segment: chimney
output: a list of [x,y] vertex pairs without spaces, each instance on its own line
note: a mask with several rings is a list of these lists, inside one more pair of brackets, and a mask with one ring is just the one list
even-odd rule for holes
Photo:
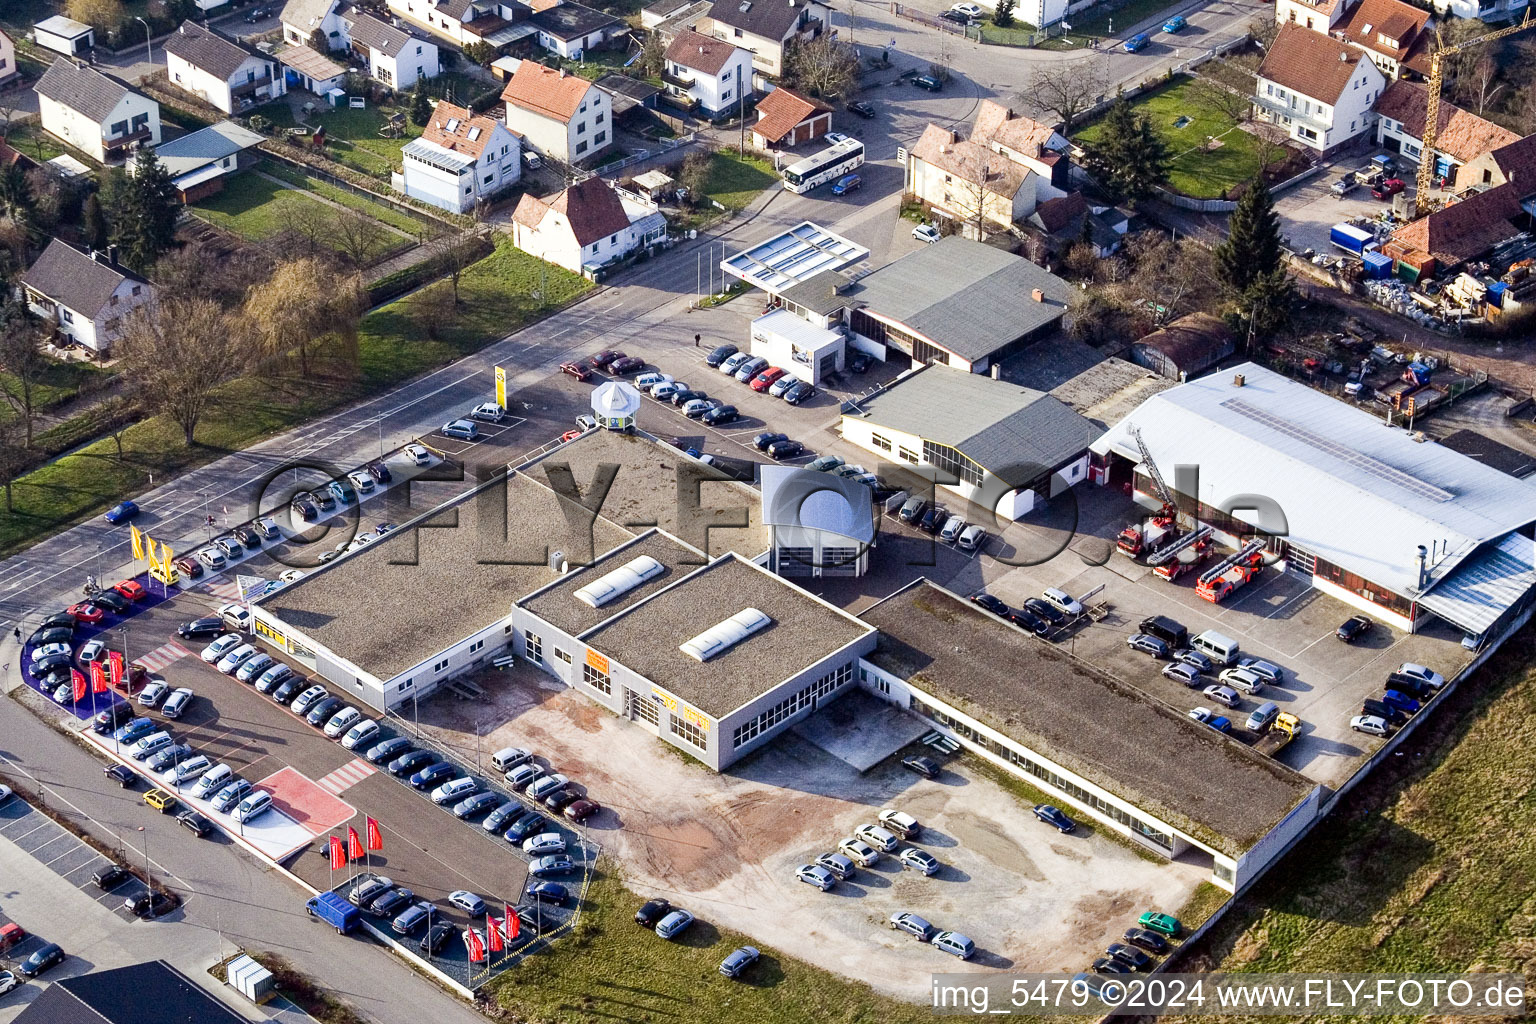
[[1245,376],[1241,374],[1234,375],[1233,384],[1236,387],[1243,387],[1245,384]]
[[1348,53],[1341,51],[1339,57],[1340,62],[1348,62]]
[[1044,294],[1042,290],[1038,288],[1032,290],[1031,297],[1037,303],[1043,303],[1044,299]]
[[1426,546],[1420,545],[1417,548],[1418,577],[1417,590],[1423,591],[1427,575],[1426,563],[1427,551]]
[[119,265],[119,246],[116,244],[110,244],[107,249],[107,256],[111,265],[115,267]]

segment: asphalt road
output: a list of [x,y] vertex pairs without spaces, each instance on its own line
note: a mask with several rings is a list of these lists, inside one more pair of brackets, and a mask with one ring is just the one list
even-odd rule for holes
[[139,953],[185,959],[204,949],[203,968],[217,960],[219,934],[226,952],[231,945],[278,952],[380,1024],[419,1024],[424,1020],[453,1024],[483,1024],[483,1016],[402,966],[390,953],[365,938],[341,936],[305,915],[302,891],[281,875],[260,865],[226,838],[198,839],[142,802],[143,790],[124,790],[104,784],[102,761],[43,722],[13,700],[0,700],[0,771],[30,788],[42,787],[49,808],[62,812],[102,841],[128,851],[136,864],[147,841],[148,857],[157,875],[187,899],[180,919],[200,929],[200,936],[173,932],[162,941],[149,925],[141,926]]

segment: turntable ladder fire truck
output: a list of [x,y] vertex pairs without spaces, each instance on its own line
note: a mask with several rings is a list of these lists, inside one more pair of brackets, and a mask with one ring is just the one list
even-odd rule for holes
[[1236,590],[1245,585],[1262,570],[1265,540],[1256,538],[1246,543],[1240,550],[1224,559],[1199,577],[1196,590],[1198,596],[1213,603],[1219,603]]
[[1133,559],[1145,554],[1149,562],[1165,546],[1177,540],[1177,503],[1155,462],[1137,426],[1133,424],[1128,427],[1128,431],[1134,439],[1142,456],[1142,465],[1151,481],[1154,492],[1162,504],[1158,512],[1140,523],[1133,523],[1122,530],[1117,539],[1117,550]]
[[[1159,549],[1147,558],[1147,564],[1154,567],[1155,573],[1162,578],[1171,581],[1177,580],[1182,574],[1198,566],[1207,555],[1213,530],[1211,526],[1200,526],[1172,543]],[[1178,556],[1189,551],[1192,557],[1185,561]]]

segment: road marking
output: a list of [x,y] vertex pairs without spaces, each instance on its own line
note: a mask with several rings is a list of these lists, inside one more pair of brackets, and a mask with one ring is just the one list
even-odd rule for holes
[[206,582],[198,585],[192,589],[204,592],[226,601],[234,601],[239,599],[239,586],[237,581],[226,581],[221,583]]
[[317,784],[333,794],[338,796],[347,789],[376,773],[376,769],[361,759],[354,759],[319,780]]
[[152,671],[159,671],[178,660],[189,655],[190,651],[175,641],[171,641],[135,659],[133,663],[140,665]]

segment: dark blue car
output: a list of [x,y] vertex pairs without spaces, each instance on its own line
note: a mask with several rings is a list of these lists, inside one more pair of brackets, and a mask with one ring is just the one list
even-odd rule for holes
[[1063,834],[1068,834],[1074,831],[1077,823],[1056,806],[1043,804],[1033,807],[1033,812],[1039,820],[1056,828]]
[[124,500],[112,508],[105,514],[105,518],[109,523],[116,524],[126,522],[137,516],[140,510],[136,503],[130,500]]
[[1136,52],[1146,47],[1150,41],[1150,37],[1149,33],[1140,33],[1128,39],[1123,44],[1123,49],[1127,52]]
[[414,788],[421,789],[429,788],[458,774],[457,770],[453,765],[443,762],[439,762],[417,772],[409,778],[409,782]]
[[1420,709],[1421,705],[1419,701],[1399,691],[1390,689],[1385,691],[1382,701],[1389,706],[1408,714],[1416,713]]

